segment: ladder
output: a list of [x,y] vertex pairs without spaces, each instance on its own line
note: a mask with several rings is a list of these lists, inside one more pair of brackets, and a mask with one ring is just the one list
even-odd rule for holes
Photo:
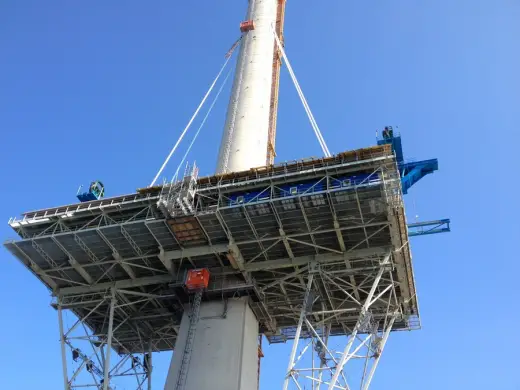
[[189,327],[180,368],[175,390],[183,390],[185,385],[187,375],[192,351],[196,328],[199,318],[201,301],[202,297],[203,290],[200,290],[195,293],[194,300],[192,306],[192,311],[190,319]]

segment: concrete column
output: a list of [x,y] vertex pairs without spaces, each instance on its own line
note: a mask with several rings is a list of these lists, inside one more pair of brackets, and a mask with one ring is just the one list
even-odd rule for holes
[[223,137],[221,142],[217,166],[217,173],[221,173],[246,170],[253,167],[264,166],[266,162],[270,109],[274,46],[275,41],[271,26],[276,23],[278,0],[249,0],[249,5],[246,20],[254,20],[255,29],[244,33],[237,62],[232,91],[229,103]]
[[[196,328],[191,357],[188,368],[185,386],[183,390],[257,390],[258,362],[258,322],[248,303],[246,298],[229,299],[224,319],[224,302],[205,302],[200,305],[200,318]],[[176,385],[189,326],[189,318],[185,311],[182,321],[179,334],[170,366],[166,383],[165,390],[176,390]]]

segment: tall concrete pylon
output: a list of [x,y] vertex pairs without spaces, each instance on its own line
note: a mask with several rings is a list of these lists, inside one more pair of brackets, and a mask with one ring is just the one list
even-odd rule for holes
[[[191,310],[186,310],[183,316],[179,333],[164,390],[257,390],[258,382],[258,322],[246,299],[229,299],[227,304],[226,315],[222,317],[223,309],[223,302],[204,302],[200,305],[199,320],[194,331],[193,343],[189,337]],[[217,166],[217,173],[246,170],[250,168],[265,165],[268,139],[274,48],[274,38],[271,26],[276,24],[278,0],[249,0],[246,21],[253,21],[254,29],[243,33],[227,115]],[[190,346],[189,362],[182,364],[183,355],[187,342]],[[179,375],[184,377],[179,382]]]
[[217,173],[240,171],[265,165],[268,139],[271,91],[273,70],[274,40],[272,26],[276,24],[278,0],[250,0],[246,20],[254,21],[254,30],[244,33],[241,44],[235,74],[217,165]]

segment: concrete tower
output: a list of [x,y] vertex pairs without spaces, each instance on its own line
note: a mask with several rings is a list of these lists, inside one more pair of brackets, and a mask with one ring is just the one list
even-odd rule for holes
[[266,162],[266,156],[269,127],[270,103],[272,85],[274,42],[272,27],[276,24],[278,0],[250,0],[246,20],[254,21],[254,30],[244,33],[240,49],[223,135],[220,147],[216,173],[221,173],[246,170],[252,167],[264,166]]
[[[246,299],[230,299],[227,303],[225,311],[221,302],[202,302],[200,309],[200,315],[193,339],[192,349],[187,367],[183,369],[182,354],[187,342],[191,342],[188,335],[191,310],[185,311],[166,383],[165,390],[178,390],[179,375],[185,376],[184,390],[257,390],[258,364],[257,348],[258,342],[258,322]],[[246,170],[250,168],[265,165],[269,130],[270,106],[272,83],[274,47],[275,42],[271,26],[276,25],[278,0],[249,0],[246,21],[252,21],[254,28],[243,34],[223,136],[220,148],[217,169],[218,173]]]

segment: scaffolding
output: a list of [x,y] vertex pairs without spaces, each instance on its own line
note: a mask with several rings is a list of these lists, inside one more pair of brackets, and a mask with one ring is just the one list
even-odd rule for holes
[[[288,385],[300,386],[303,380],[336,388],[348,388],[343,376],[364,349],[367,367],[362,384],[371,382],[371,363],[376,367],[390,331],[417,329],[420,325],[407,228],[396,161],[389,144],[343,153],[327,158],[301,160],[242,172],[198,178],[196,166],[188,166],[183,177],[165,185],[139,190],[134,194],[26,213],[20,218],[12,218],[9,223],[21,238],[4,244],[24,265],[49,288],[56,300],[58,310],[71,310],[89,332],[92,345],[125,357],[158,351],[173,350],[184,310],[191,299],[183,287],[187,270],[207,267],[212,279],[201,297],[202,301],[221,300],[239,296],[246,297],[259,322],[261,332],[271,344],[295,339],[295,345],[310,343],[306,350],[315,358],[293,356],[287,371]],[[115,384],[114,365],[106,358],[103,364],[96,363],[107,386]],[[67,332],[62,332],[62,349],[70,348],[68,342],[85,353],[85,348],[74,345]],[[336,351],[329,346],[333,336],[343,336],[344,345]],[[302,371],[305,361],[315,368],[309,372]],[[64,359],[64,379],[67,374],[68,362]]]
[[[77,320],[67,328],[65,318],[66,311],[72,311],[75,315],[74,309],[78,304],[77,300],[73,297],[64,296],[55,298],[52,305],[58,311],[64,387],[67,390],[92,387],[101,390],[116,390],[119,384],[124,384],[125,388],[129,388],[131,382],[135,380],[134,388],[138,390],[151,389],[152,373],[152,352],[154,348],[152,339],[148,343],[148,351],[140,353],[133,353],[122,347],[116,353],[113,349],[115,343],[120,341],[114,335],[123,324],[132,322],[136,316],[128,316],[124,308],[130,307],[134,313],[138,313],[138,307],[129,302],[128,298],[134,295],[131,291],[113,288],[106,291],[102,298],[96,299],[91,302],[83,301],[82,305],[91,309],[83,316],[71,316]],[[88,325],[87,318],[98,312],[104,303],[108,303],[108,313],[103,313],[104,319],[100,329],[95,333]],[[118,325],[114,326],[115,318],[120,319]]]
[[187,162],[183,176],[180,180],[175,176],[170,183],[163,185],[157,202],[157,206],[166,218],[171,218],[183,215],[188,215],[194,212],[194,208],[195,192],[197,183],[198,173],[198,169],[195,163],[190,166]]

